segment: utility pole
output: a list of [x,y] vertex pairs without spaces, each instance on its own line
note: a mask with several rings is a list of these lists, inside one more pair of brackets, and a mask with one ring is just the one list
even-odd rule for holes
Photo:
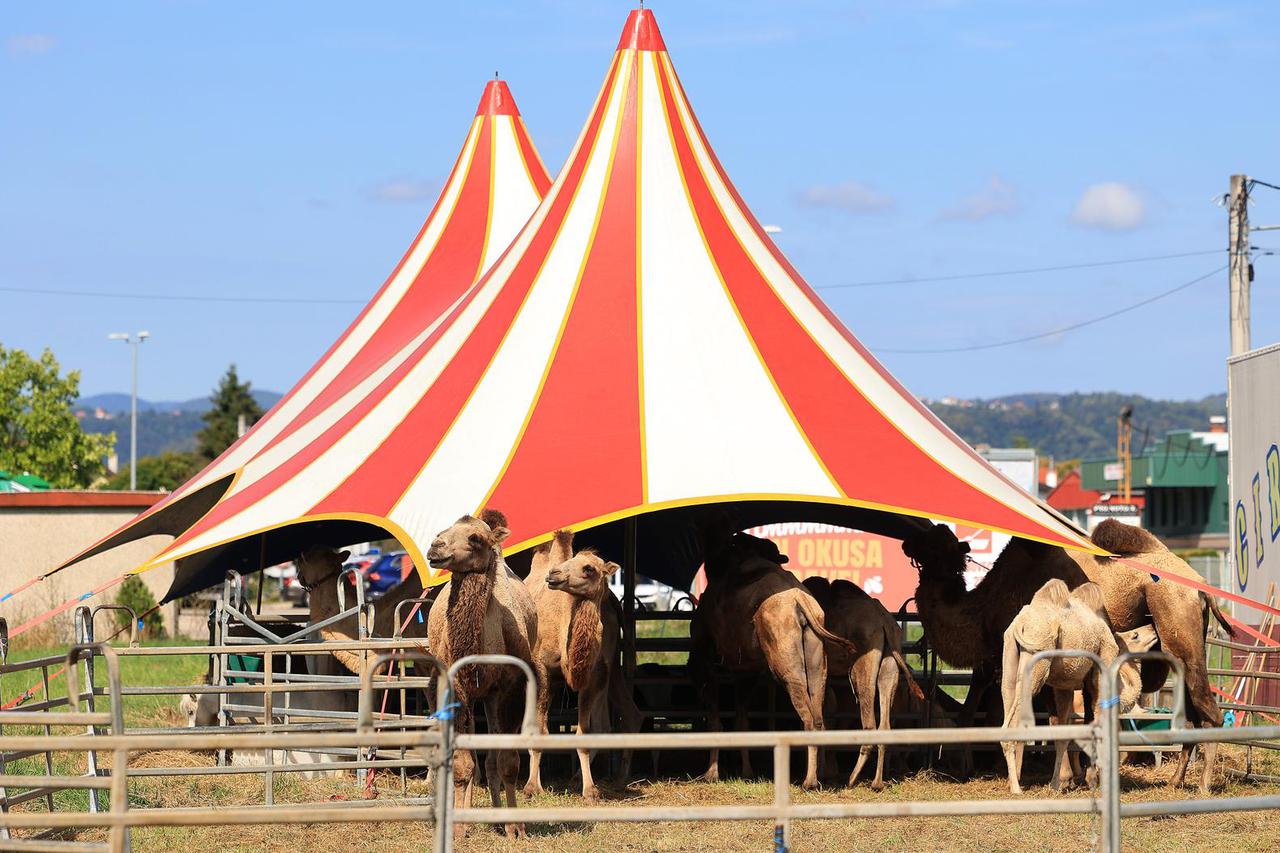
[[126,333],[113,333],[108,336],[109,340],[119,340],[131,346],[132,350],[131,391],[131,423],[130,446],[130,491],[136,490],[137,484],[136,476],[137,468],[137,412],[138,390],[138,351],[140,344],[149,337],[149,331],[140,331],[133,335]]
[[1253,271],[1249,255],[1250,232],[1248,220],[1248,177],[1243,174],[1231,175],[1228,199],[1229,227],[1229,300],[1230,322],[1230,356],[1239,355],[1251,349],[1250,334],[1250,290]]

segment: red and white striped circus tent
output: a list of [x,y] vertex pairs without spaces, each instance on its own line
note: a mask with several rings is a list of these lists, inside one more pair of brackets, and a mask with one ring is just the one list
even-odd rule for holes
[[[824,304],[770,240],[734,188],[695,117],[650,10],[632,11],[596,102],[562,171],[508,249],[474,286],[467,279],[496,254],[499,199],[519,194],[500,219],[510,223],[539,189],[536,161],[514,115],[480,116],[439,205],[405,262],[453,247],[434,233],[454,226],[494,232],[491,245],[438,262],[430,256],[406,275],[423,286],[422,304],[403,317],[402,334],[364,358],[363,317],[267,419],[166,505],[172,506],[222,477],[235,479],[156,561],[241,549],[248,559],[280,554],[290,526],[318,522],[371,524],[391,532],[415,555],[460,514],[491,505],[510,519],[509,553],[529,547],[563,526],[616,553],[624,536],[636,548],[645,574],[677,581],[696,566],[696,520],[713,511],[743,526],[804,518],[900,535],[908,518],[946,519],[1075,548],[1093,548],[1072,523],[1001,476],[899,384]],[[485,220],[483,187],[493,201]],[[474,180],[481,200],[465,195]]]
[[[421,382],[425,359],[473,297],[472,286],[504,251],[550,187],[551,179],[537,153],[505,81],[493,80],[486,85],[461,151],[433,209],[394,271],[348,328],[308,372],[246,435],[187,483],[132,522],[63,565],[69,565],[126,542],[161,533],[179,537],[151,563],[202,553],[203,559],[184,561],[175,589],[201,573],[217,581],[221,568],[255,568],[295,556],[297,543],[330,540],[347,543],[385,536],[384,504],[368,495],[343,492],[345,477],[365,465],[379,464],[378,450],[405,412],[413,409],[429,384]],[[319,523],[295,536],[260,536],[308,521]],[[216,563],[212,576],[202,570]]]

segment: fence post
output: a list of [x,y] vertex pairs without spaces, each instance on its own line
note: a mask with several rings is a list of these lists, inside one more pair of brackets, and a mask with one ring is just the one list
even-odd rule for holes
[[1109,670],[1100,681],[1102,692],[1107,696],[1100,704],[1102,712],[1094,724],[1100,729],[1101,741],[1098,751],[1100,762],[1100,789],[1102,833],[1101,846],[1103,853],[1121,853],[1120,785],[1119,774],[1118,697],[1115,692],[1115,679]]
[[776,810],[773,853],[789,853],[791,846],[791,821],[789,816],[790,798],[790,746],[785,744],[776,744],[774,748],[774,803]]

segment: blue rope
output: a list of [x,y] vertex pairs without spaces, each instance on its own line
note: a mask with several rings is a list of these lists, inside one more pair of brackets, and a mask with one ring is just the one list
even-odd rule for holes
[[1108,709],[1117,706],[1121,700],[1117,695],[1110,698],[1099,702],[1099,709]]
[[85,600],[93,596],[95,592],[91,591],[85,593],[80,596],[78,600],[81,601]]
[[1223,727],[1233,727],[1235,724],[1236,715],[1234,710],[1228,710],[1224,712]]
[[433,714],[429,715],[428,719],[434,719],[444,721],[455,719],[455,709],[460,708],[461,704],[458,702],[453,702],[446,705]]
[[774,838],[774,853],[787,853],[787,851],[784,840],[783,826],[779,825],[775,825]]
[[422,624],[424,621],[423,613],[420,607],[417,611],[417,620],[418,624]]

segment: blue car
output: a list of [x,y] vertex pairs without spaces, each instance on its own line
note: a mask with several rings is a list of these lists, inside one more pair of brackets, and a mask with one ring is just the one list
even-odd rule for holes
[[397,551],[384,554],[363,569],[366,585],[366,597],[370,600],[376,600],[396,585],[414,569],[411,557],[405,551]]

